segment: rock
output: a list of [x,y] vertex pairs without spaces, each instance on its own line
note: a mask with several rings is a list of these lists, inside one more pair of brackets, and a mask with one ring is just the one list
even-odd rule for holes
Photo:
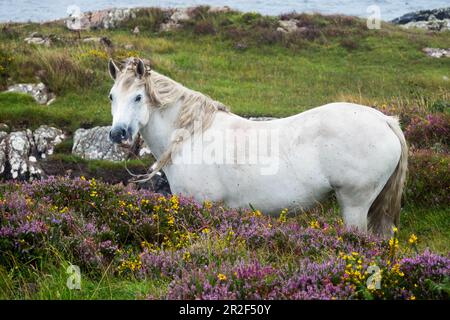
[[7,156],[6,143],[3,143],[3,140],[9,135],[5,132],[0,131],[0,176],[5,171],[5,167],[7,160]]
[[[38,177],[42,171],[30,160],[31,153],[34,147],[34,143],[31,130],[28,129],[24,131],[13,132],[3,139],[1,143],[0,149],[4,151],[6,156],[4,161],[9,163],[11,179],[32,179]],[[6,168],[3,165],[3,170]],[[1,170],[0,174],[4,172]]]
[[86,43],[100,43],[102,38],[100,37],[87,37],[89,38],[84,38],[82,41]]
[[164,32],[171,31],[182,28],[182,23],[187,21],[191,19],[191,15],[194,8],[190,7],[192,8],[178,8],[174,10],[170,17],[168,22],[161,24],[160,29],[160,31]]
[[29,37],[25,38],[24,41],[29,44],[43,45],[49,47],[51,47],[50,46],[52,42],[50,37],[45,37],[40,34],[36,32],[32,32]]
[[245,43],[243,42],[239,42],[237,43],[236,43],[234,47],[236,50],[240,50],[243,51],[247,49],[248,47],[249,46]]
[[[9,131],[9,127],[8,125],[4,123],[0,123],[0,132],[7,131]],[[0,139],[1,141],[1,137]]]
[[391,21],[392,23],[400,25],[405,28],[418,28],[431,30],[436,31],[450,30],[450,7],[444,8],[429,10],[424,10],[408,13],[402,16]]
[[72,149],[72,153],[85,159],[96,160],[123,161],[133,156],[145,157],[151,154],[150,150],[140,137],[131,147],[126,147],[114,144],[110,141],[109,136],[110,126],[105,126],[103,127],[96,127],[89,129],[79,129],[75,131],[73,148]]
[[182,25],[173,21],[169,21],[166,23],[164,23],[160,25],[160,31],[163,32],[167,32],[176,30],[182,28]]
[[44,159],[48,155],[53,154],[54,148],[57,144],[61,143],[65,138],[65,136],[62,130],[56,128],[43,125],[34,131],[33,136],[36,147],[37,155]]
[[232,11],[232,9],[228,6],[223,6],[221,7],[211,7],[208,9],[208,13],[217,13],[215,14],[222,13],[227,13]]
[[140,30],[138,26],[136,26],[133,30],[133,34],[137,35],[138,34],[140,33]]
[[299,30],[298,23],[299,21],[295,19],[291,19],[289,20],[281,20],[277,23],[279,23],[279,27],[276,29],[279,31],[287,33],[291,33]]
[[[41,177],[42,171],[37,160],[37,157],[45,158],[45,154],[51,154],[55,145],[59,144],[64,139],[64,135],[61,130],[52,127],[44,126],[40,126],[34,133],[29,129],[22,131],[16,131],[9,134],[5,132],[0,132],[0,175],[13,179],[32,180]],[[5,172],[6,167],[10,169],[8,172]]]
[[79,129],[75,131],[74,138],[74,142],[72,152],[73,154],[86,159],[96,160],[94,159],[117,161],[122,161],[126,159],[128,154],[128,150],[116,144],[113,144],[109,139],[110,126],[106,126],[102,127],[95,127],[91,129]]
[[112,42],[109,38],[105,37],[87,37],[89,38],[84,38],[82,41],[86,43],[98,43],[103,45],[106,47],[112,47]]
[[76,31],[94,29],[110,29],[115,28],[123,21],[131,19],[136,18],[136,11],[140,9],[119,9],[109,9],[97,11],[81,13],[76,11],[69,14],[69,16],[66,20],[66,26],[68,29]]
[[132,44],[127,44],[123,47],[127,50],[130,50],[134,49],[134,45]]
[[428,56],[436,58],[446,57],[450,57],[450,48],[446,49],[434,48],[428,48],[428,47],[423,49],[423,53],[424,51]]
[[8,87],[8,92],[13,92],[29,94],[34,98],[36,102],[43,105],[48,103],[55,99],[55,95],[49,91],[47,87],[42,83],[36,84],[16,84]]
[[8,133],[4,131],[0,131],[0,144],[4,138],[8,135]]

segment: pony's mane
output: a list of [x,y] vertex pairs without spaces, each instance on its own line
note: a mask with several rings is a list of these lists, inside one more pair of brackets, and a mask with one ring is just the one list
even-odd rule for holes
[[154,107],[163,108],[178,102],[182,103],[182,107],[176,124],[176,128],[188,130],[192,134],[195,121],[201,121],[202,125],[202,130],[206,130],[211,124],[217,111],[229,112],[229,108],[221,103],[200,92],[189,89],[174,80],[155,71],[146,66],[146,74],[140,81],[136,83],[136,70],[137,58],[129,58],[125,63],[123,75],[123,80],[124,86],[131,86],[134,82],[138,85],[145,85],[146,91],[150,98],[151,103]]
[[[202,131],[208,129],[211,125],[217,112],[221,111],[229,113],[228,107],[221,103],[200,92],[189,89],[174,80],[155,71],[146,66],[145,75],[136,83],[136,67],[138,63],[138,59],[134,58],[130,58],[126,60],[121,77],[123,77],[123,85],[129,87],[133,85],[144,85],[153,107],[164,108],[177,103],[181,103],[182,107],[175,125],[175,129],[182,129],[193,135],[196,128],[196,122],[200,122]],[[165,165],[170,163],[172,155],[183,140],[183,136],[176,136],[162,156],[152,167],[154,171],[142,176],[139,181],[147,181],[151,179],[155,173],[162,169]]]
[[215,114],[219,111],[229,112],[229,109],[223,104],[202,93],[187,88],[175,81],[152,70],[146,78],[146,88],[152,102],[158,107],[163,108],[178,102],[182,103],[182,107],[175,127],[189,130],[193,128],[194,121],[201,121],[203,130],[207,129],[211,124]]

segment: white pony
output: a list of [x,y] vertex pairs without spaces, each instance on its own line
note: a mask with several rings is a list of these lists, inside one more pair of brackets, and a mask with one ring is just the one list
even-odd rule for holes
[[163,168],[173,193],[189,195],[200,201],[222,201],[230,207],[242,208],[251,205],[265,213],[275,214],[286,208],[292,211],[307,209],[324,199],[331,192],[335,192],[346,225],[356,227],[363,231],[370,230],[375,233],[387,237],[391,235],[392,228],[399,224],[402,191],[407,170],[407,145],[397,120],[369,107],[347,103],[332,103],[286,118],[268,121],[251,121],[233,114],[222,104],[201,93],[189,89],[149,68],[139,59],[132,58],[127,60],[121,71],[111,59],[108,70],[115,81],[110,93],[113,121],[110,137],[114,143],[132,142],[139,132],[157,160],[147,179]]

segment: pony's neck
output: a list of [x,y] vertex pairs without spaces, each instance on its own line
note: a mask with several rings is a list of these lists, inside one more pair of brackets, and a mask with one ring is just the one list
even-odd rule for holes
[[150,116],[147,125],[141,129],[141,135],[144,140],[157,160],[159,160],[162,154],[169,148],[173,134],[176,129],[176,124],[182,106],[180,102],[178,101],[173,104],[153,111]]

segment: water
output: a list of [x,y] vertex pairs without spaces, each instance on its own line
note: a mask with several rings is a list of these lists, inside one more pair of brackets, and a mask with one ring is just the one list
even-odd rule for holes
[[449,6],[448,0],[251,0],[247,1],[225,0],[104,0],[53,0],[0,0],[0,22],[11,21],[22,22],[29,21],[38,22],[62,18],[67,16],[67,8],[72,5],[76,5],[83,11],[87,11],[118,7],[148,7],[152,6],[167,7],[182,7],[206,4],[213,6],[222,6],[226,5],[242,11],[253,11],[273,15],[294,11],[301,12],[317,12],[327,14],[342,14],[368,17],[367,7],[371,5],[378,5],[381,10],[381,18],[387,21],[402,15],[408,12],[425,9],[431,9]]

